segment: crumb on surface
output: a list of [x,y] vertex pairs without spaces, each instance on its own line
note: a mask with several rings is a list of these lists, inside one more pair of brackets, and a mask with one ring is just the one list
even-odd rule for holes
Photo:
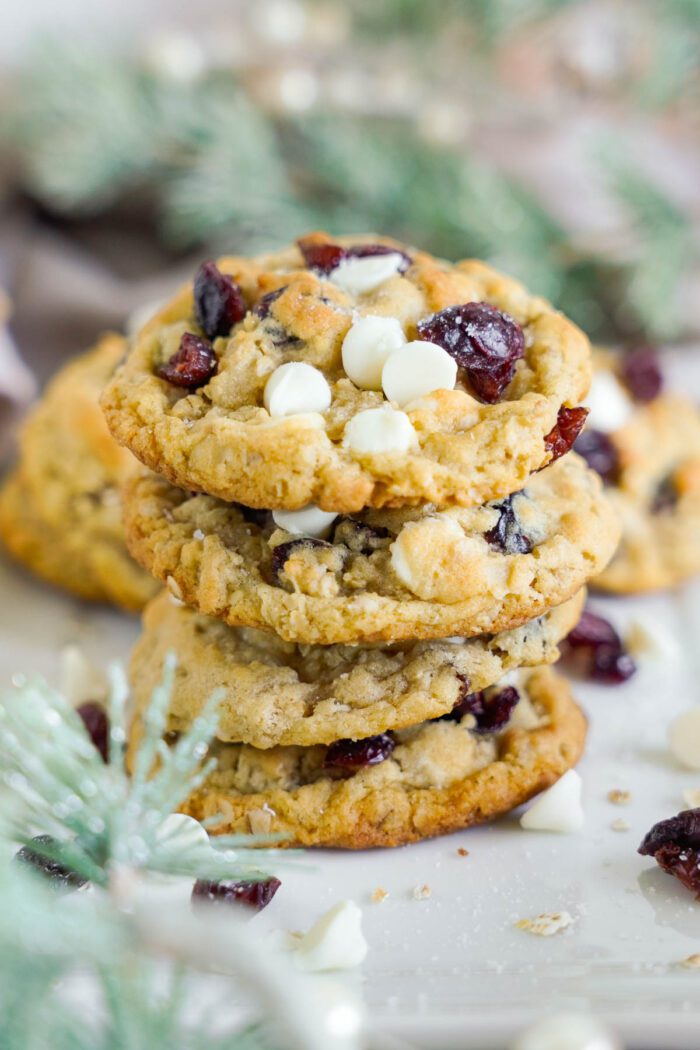
[[371,901],[374,903],[381,903],[389,896],[389,892],[383,887],[379,886],[374,889],[371,895]]
[[622,789],[611,789],[608,793],[608,801],[617,805],[627,805],[631,800],[632,796],[630,791]]
[[551,913],[543,913],[533,918],[522,919],[515,923],[516,928],[521,929],[532,934],[545,937],[551,936],[571,926],[575,920],[567,911]]
[[412,896],[414,900],[423,900],[431,897],[432,891],[429,885],[425,884],[415,886],[412,892]]
[[625,819],[618,818],[612,822],[610,826],[613,831],[622,832],[630,830],[630,825]]
[[682,968],[690,970],[700,970],[700,953],[694,953],[682,960],[678,961],[675,965]]
[[459,847],[457,850],[457,855],[461,857],[465,857],[469,855],[469,851],[463,847]]

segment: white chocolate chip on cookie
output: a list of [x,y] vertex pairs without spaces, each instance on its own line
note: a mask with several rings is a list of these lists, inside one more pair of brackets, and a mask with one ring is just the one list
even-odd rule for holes
[[411,342],[393,351],[387,359],[382,371],[382,387],[387,398],[403,406],[438,389],[453,389],[457,378],[457,365],[453,358],[441,347],[429,342],[419,340]]
[[344,435],[344,445],[353,452],[360,454],[372,454],[404,452],[416,444],[417,438],[409,417],[404,412],[395,410],[388,405],[374,409],[367,409],[357,413],[346,425]]
[[302,362],[287,362],[276,369],[269,377],[264,392],[264,405],[272,417],[281,417],[301,413],[325,412],[331,404],[331,391],[326,379],[318,369]]
[[396,318],[368,315],[357,319],[346,334],[342,347],[342,359],[344,370],[355,385],[363,389],[380,390],[382,383],[382,370],[389,355],[407,342],[400,323]]

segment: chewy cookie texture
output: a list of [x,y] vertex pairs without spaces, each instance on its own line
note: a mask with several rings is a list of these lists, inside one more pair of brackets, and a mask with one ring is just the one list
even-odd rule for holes
[[126,341],[117,335],[106,335],[92,351],[73,360],[58,373],[25,422],[19,436],[19,463],[0,491],[0,537],[9,552],[33,572],[57,586],[90,600],[110,602],[131,611],[139,611],[156,591],[155,583],[130,557],[125,546],[120,488],[135,462],[130,453],[117,445],[109,433],[98,402],[103,386],[126,351]]
[[581,332],[543,300],[528,294],[522,285],[473,260],[452,265],[396,242],[372,237],[331,239],[318,233],[281,252],[251,259],[230,257],[200,267],[195,279],[138,334],[127,358],[108,385],[102,401],[112,433],[147,465],[177,485],[251,507],[296,510],[312,503],[326,511],[353,513],[367,506],[480,504],[522,488],[531,474],[569,447],[586,414],[577,408],[590,382],[589,344]]
[[584,426],[591,357],[586,338],[548,304],[481,262],[449,264],[386,238],[311,235],[281,252],[251,259],[231,257],[202,264],[193,280],[141,330],[101,398],[112,434],[148,467],[127,478],[123,496],[128,546],[141,565],[169,588],[148,606],[131,665],[134,706],[131,748],[140,740],[142,712],[172,650],[179,656],[165,734],[169,745],[192,723],[215,688],[224,688],[220,724],[210,751],[217,765],[182,807],[198,819],[217,817],[216,831],[283,835],[285,845],[361,848],[399,845],[494,819],[548,786],[577,762],[587,727],[565,681],[547,667],[580,616],[586,581],[606,567],[620,534],[599,475],[569,450]]

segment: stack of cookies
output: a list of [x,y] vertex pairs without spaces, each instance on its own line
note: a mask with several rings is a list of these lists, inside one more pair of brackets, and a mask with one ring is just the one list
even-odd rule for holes
[[134,741],[140,736],[140,716],[172,650],[178,659],[167,737],[174,742],[218,687],[224,690],[213,771],[183,807],[196,818],[219,816],[218,832],[282,833],[289,844],[359,847],[396,845],[485,821],[516,806],[551,784],[579,759],[586,724],[564,681],[547,667],[581,612],[585,582],[602,571],[615,550],[620,530],[597,475],[570,449],[586,418],[581,403],[590,382],[590,348],[584,336],[548,304],[478,261],[450,265],[392,241],[313,234],[278,254],[205,263],[190,284],[142,329],[102,397],[113,435],[153,471],[132,476],[124,493],[127,542],[135,558],[168,588],[146,608],[143,634],[133,654]]

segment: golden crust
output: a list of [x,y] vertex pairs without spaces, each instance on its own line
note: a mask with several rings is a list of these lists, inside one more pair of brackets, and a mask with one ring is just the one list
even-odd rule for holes
[[119,447],[109,433],[97,401],[103,385],[125,352],[126,342],[117,335],[106,335],[94,350],[72,361],[56,375],[20,430],[20,463],[0,492],[0,535],[10,553],[31,570],[52,583],[88,600],[107,601],[137,612],[154,594],[157,586],[130,557],[126,549],[119,488],[136,462],[128,451]]
[[[481,634],[509,630],[567,600],[607,563],[619,541],[619,522],[602,493],[599,478],[571,454],[535,476],[516,503],[535,543],[531,554],[506,554],[494,549],[483,535],[498,521],[499,511],[493,507],[452,510],[445,517],[425,508],[420,511],[373,512],[358,519],[388,532],[382,548],[369,555],[353,553],[344,542],[293,550],[275,582],[272,550],[293,537],[279,529],[272,533],[246,519],[240,508],[203,496],[190,497],[153,474],[131,478],[124,495],[128,545],[135,558],[187,604],[231,624],[273,630],[284,640],[321,645]],[[407,559],[413,575],[410,591],[395,570],[396,536],[407,536]]]
[[216,689],[224,689],[218,734],[221,741],[243,742],[262,749],[282,745],[329,744],[340,738],[359,739],[408,726],[449,713],[464,690],[481,691],[519,667],[553,662],[558,656],[557,644],[578,623],[585,596],[583,592],[542,618],[509,632],[467,640],[453,639],[385,646],[299,646],[283,641],[270,632],[230,627],[218,620],[198,614],[163,592],[144,611],[144,630],[132,653],[130,677],[134,702],[140,709],[162,679],[166,655],[173,650],[178,658],[167,729],[178,732],[192,722]]
[[[404,276],[392,277],[373,292],[356,299],[300,266],[302,261],[297,247],[255,259],[231,257],[219,260],[218,266],[240,283],[250,308],[268,291],[285,288],[264,320],[249,312],[230,338],[216,340],[219,373],[204,387],[187,395],[155,376],[154,367],[177,346],[183,330],[194,330],[192,287],[188,286],[141,331],[129,356],[106,389],[102,403],[113,435],[145,464],[177,485],[254,507],[295,509],[311,503],[340,512],[355,512],[366,506],[398,506],[422,503],[475,505],[517,490],[549,459],[543,441],[554,425],[561,404],[575,405],[585,396],[590,380],[589,344],[583,334],[544,300],[529,295],[520,284],[473,260],[451,267],[422,252],[410,251],[413,264]],[[527,346],[503,401],[492,406],[479,403],[463,389],[438,391],[418,401],[408,414],[418,435],[418,447],[406,453],[355,455],[342,446],[344,424],[359,411],[385,402],[381,392],[358,390],[343,373],[339,351],[355,311],[399,317],[410,339],[420,319],[453,303],[485,300],[510,313],[524,328]],[[271,418],[262,406],[265,382],[276,366],[288,360],[303,360],[324,372],[334,394],[330,409],[322,415]],[[357,237],[339,239],[344,245],[368,240]]]
[[[480,824],[502,815],[548,787],[579,760],[585,742],[586,720],[572,697],[568,683],[546,667],[534,671],[525,679],[527,717],[512,719],[512,725],[496,737],[476,737],[465,723],[433,722],[409,731],[401,738],[391,758],[375,766],[363,768],[349,778],[338,780],[320,772],[323,749],[279,748],[260,753],[244,745],[220,745],[214,749],[220,765],[180,809],[199,820],[221,817],[213,833],[247,833],[253,828],[285,836],[285,846],[319,846],[355,849],[396,846]],[[299,786],[256,788],[256,779],[265,784],[289,781],[290,777],[303,780]],[[137,716],[132,729],[131,747],[139,741],[141,730]],[[471,770],[457,779],[452,779],[461,763]]]

